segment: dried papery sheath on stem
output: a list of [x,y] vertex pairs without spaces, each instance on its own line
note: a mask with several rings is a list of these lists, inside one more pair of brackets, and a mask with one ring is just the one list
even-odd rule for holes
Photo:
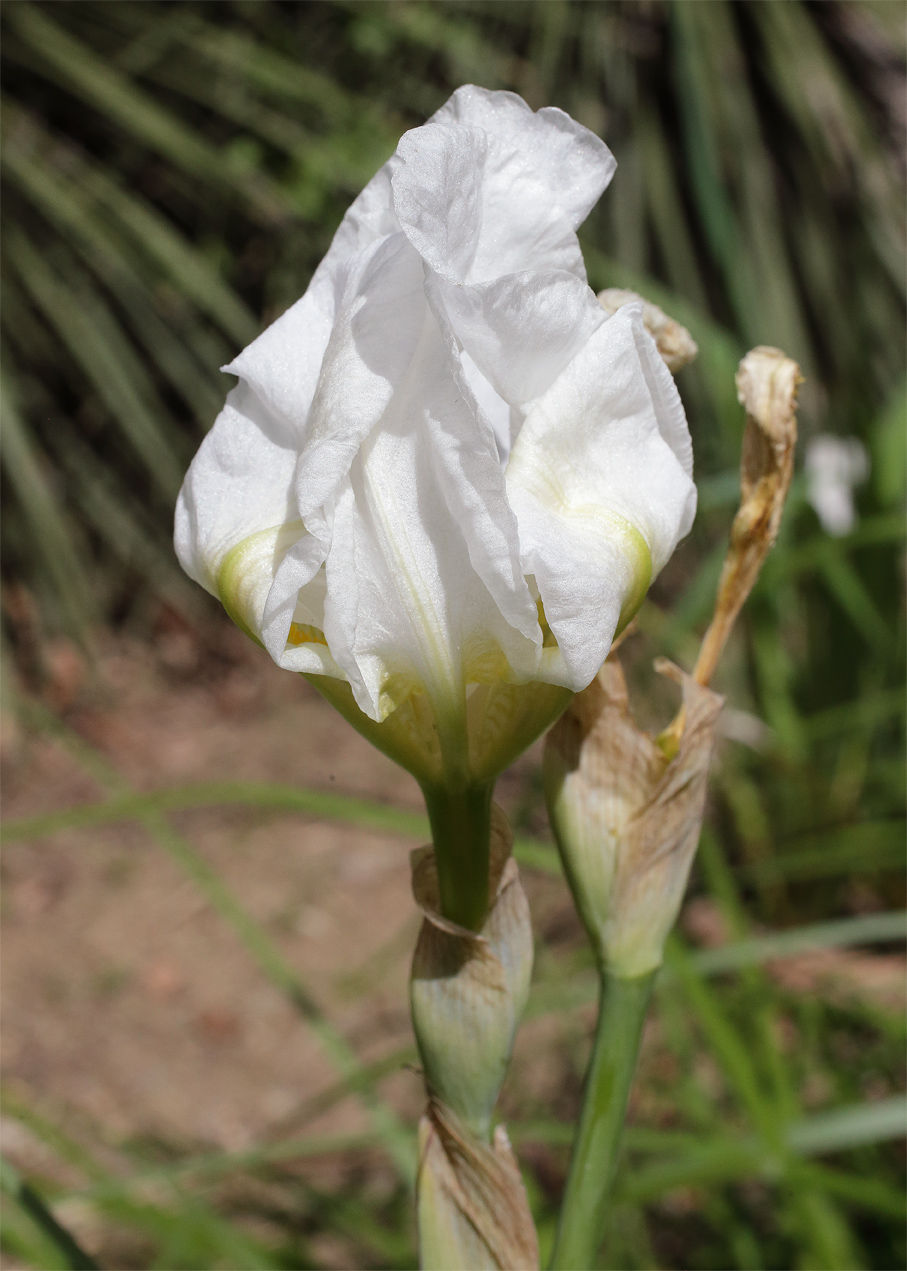
[[533,949],[530,913],[512,854],[512,835],[503,812],[493,804],[489,891],[494,900],[480,933],[472,932],[443,918],[440,912],[436,863],[430,847],[412,853],[414,895],[424,917],[413,959],[410,990],[413,1024],[429,1090],[476,1135],[488,1139],[491,1116],[509,1063],[515,1034],[527,1000],[532,969]]
[[438,1100],[431,1100],[419,1128],[419,1167],[417,1204],[421,1266],[424,1271],[534,1271],[539,1265],[538,1241],[518,1165],[503,1125],[496,1128],[491,1144],[477,1138]]
[[413,959],[411,982],[412,1018],[429,1094],[429,1105],[420,1125],[420,1160],[418,1180],[418,1222],[423,1268],[525,1268],[538,1266],[536,1235],[518,1166],[502,1126],[490,1135],[491,1117],[510,1060],[515,1033],[527,1001],[532,967],[533,945],[529,909],[511,853],[513,837],[502,811],[492,805],[489,888],[493,901],[481,932],[474,932],[446,920],[440,912],[437,867],[431,847],[412,852],[413,891],[424,918]]

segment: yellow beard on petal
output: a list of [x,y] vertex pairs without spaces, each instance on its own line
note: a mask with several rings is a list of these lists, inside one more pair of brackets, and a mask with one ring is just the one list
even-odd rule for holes
[[308,624],[293,622],[290,627],[286,643],[297,647],[303,644],[319,644],[327,647],[327,640],[321,630]]

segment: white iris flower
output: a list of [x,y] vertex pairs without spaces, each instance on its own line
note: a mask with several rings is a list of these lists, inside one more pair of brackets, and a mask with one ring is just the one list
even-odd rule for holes
[[[461,87],[425,126],[412,130],[350,208],[304,296],[225,368],[240,379],[190,467],[177,506],[175,544],[182,565],[283,668],[308,674],[365,731],[419,775],[427,773],[420,719],[433,718],[440,754],[458,737],[466,744],[468,704],[483,685],[483,728],[491,728],[493,686],[546,685],[577,692],[594,678],[615,636],[692,523],[695,507],[690,436],[675,384],[642,324],[642,305],[630,304],[608,317],[587,283],[576,230],[611,179],[616,163],[604,143],[557,108],[533,112],[515,94]],[[533,738],[567,694],[549,692],[548,718],[523,722],[521,747]],[[484,766],[507,762],[503,742]],[[513,691],[506,710],[520,714]]]
[[857,513],[853,495],[854,487],[866,480],[869,474],[869,457],[861,442],[855,437],[840,437],[829,434],[820,434],[809,441],[806,448],[805,463],[808,500],[818,515],[822,528],[832,536],[842,536],[851,532],[857,524]]

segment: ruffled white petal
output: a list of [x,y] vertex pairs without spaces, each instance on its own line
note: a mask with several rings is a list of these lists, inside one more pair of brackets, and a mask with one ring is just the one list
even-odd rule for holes
[[605,658],[622,612],[639,605],[650,578],[662,567],[691,523],[695,512],[695,488],[688,472],[688,440],[676,389],[656,373],[654,345],[642,326],[642,306],[633,304],[620,310],[597,331],[548,392],[531,409],[512,451],[507,470],[507,492],[517,516],[525,573],[534,575],[550,628],[557,640],[559,656],[548,659],[542,673],[553,682],[578,690],[590,681]]
[[409,371],[422,332],[426,308],[422,261],[403,233],[396,233],[355,254],[345,267],[345,285],[340,295],[331,338],[323,359],[317,390],[312,405],[307,435],[300,448],[295,492],[300,513],[305,519],[327,505],[347,472],[360,446],[386,410],[396,388]]
[[479,409],[488,421],[493,432],[500,462],[504,465],[509,455],[512,443],[511,428],[511,407],[495,390],[476,365],[468,353],[462,351],[460,355],[461,366],[469,389]]
[[[349,208],[305,294],[223,369],[240,377],[240,383],[228,396],[227,403],[190,467],[176,510],[175,549],[185,572],[216,595],[217,573],[228,551],[256,531],[300,519],[292,497],[292,480],[341,297],[346,286],[351,260],[379,240],[400,231],[392,199],[391,176],[398,161],[395,156],[381,169]],[[262,580],[270,587],[276,565]]]
[[393,207],[391,176],[398,161],[395,156],[376,174],[347,211],[327,253],[317,269],[305,294],[223,369],[246,379],[272,414],[302,435],[346,281],[349,262],[376,242],[401,229]]
[[607,317],[588,286],[565,271],[541,270],[530,273],[508,275],[492,282],[467,287],[438,277],[431,293],[458,340],[497,393],[510,404],[517,405],[533,400],[546,390]]
[[534,113],[512,94],[460,90],[450,110],[442,110],[431,123],[404,136],[397,151],[401,161],[392,178],[395,206],[403,229],[435,277],[430,295],[443,327],[446,319],[460,344],[498,394],[511,404],[523,403],[543,393],[604,318],[587,284],[575,228],[610,178],[614,163],[605,145],[559,111]]
[[617,165],[612,154],[601,140],[557,107],[548,107],[535,112],[516,94],[464,85],[430,119],[429,124],[453,122],[482,129],[499,141],[504,148],[519,152],[524,162],[534,170],[557,199],[574,230],[584,221],[612,178]]

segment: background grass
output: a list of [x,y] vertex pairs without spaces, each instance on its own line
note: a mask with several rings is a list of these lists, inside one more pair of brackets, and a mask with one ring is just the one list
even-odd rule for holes
[[[837,539],[824,534],[797,478],[780,537],[719,676],[733,706],[768,725],[724,751],[693,888],[716,903],[738,943],[722,959],[676,944],[656,1002],[659,1040],[642,1075],[644,1096],[621,1184],[621,1214],[602,1251],[603,1267],[904,1267],[902,1200],[902,1024],[879,1008],[787,993],[761,969],[777,938],[823,945],[890,942],[903,937],[903,521],[905,470],[903,147],[904,31],[900,4],[613,0],[276,3],[34,3],[11,0],[3,8],[3,634],[32,728],[61,732],[62,723],[28,703],[47,677],[49,641],[62,633],[90,648],[103,625],[151,631],[164,611],[204,623],[208,601],[180,575],[169,544],[173,500],[186,464],[223,401],[222,364],[301,293],[350,200],[397,144],[463,81],[517,90],[534,106],[557,104],[604,136],[619,160],[616,178],[582,232],[591,284],[635,286],[692,328],[702,355],[679,379],[694,433],[701,496],[698,523],[640,615],[646,646],[629,659],[643,711],[660,709],[647,669],[654,650],[689,665],[708,617],[734,503],[742,417],[732,386],[737,358],[756,342],[781,345],[805,370],[800,430],[857,436],[873,460],[853,533]],[[291,1141],[242,1156],[160,1162],[128,1149],[118,1172],[27,1107],[12,1109],[83,1173],[82,1192],[116,1229],[138,1232],[134,1264],[172,1268],[308,1266],[311,1231],[339,1230],[355,1239],[364,1265],[414,1266],[408,1195],[408,1136],[379,1098],[382,1072],[363,1070],[343,1039],[314,1009],[298,976],[167,819],[174,807],[222,800],[285,807],[387,826],[388,810],[274,788],[166,791],[138,801],[105,769],[110,802],[71,813],[72,825],[107,817],[135,817],[183,866],[315,1028],[338,1065],[337,1097],[364,1098],[372,1116],[368,1143]],[[531,1108],[514,1073],[505,1112],[524,1153],[543,1239],[549,1238],[586,1039],[571,1050],[573,1106]],[[400,1184],[375,1205],[355,1189],[318,1194],[281,1163],[326,1150],[354,1152],[376,1143],[396,1161]],[[34,1267],[76,1265],[14,1176],[5,1174],[5,1242]],[[532,1010],[564,1009],[592,991],[588,963],[541,947]],[[518,829],[523,864],[554,869],[550,848],[538,841],[540,795],[528,788]],[[804,1092],[821,1077],[831,1093],[808,1117]],[[89,766],[99,762],[80,740],[62,733]],[[40,820],[10,833],[49,832]],[[401,813],[399,832],[422,835]]]

